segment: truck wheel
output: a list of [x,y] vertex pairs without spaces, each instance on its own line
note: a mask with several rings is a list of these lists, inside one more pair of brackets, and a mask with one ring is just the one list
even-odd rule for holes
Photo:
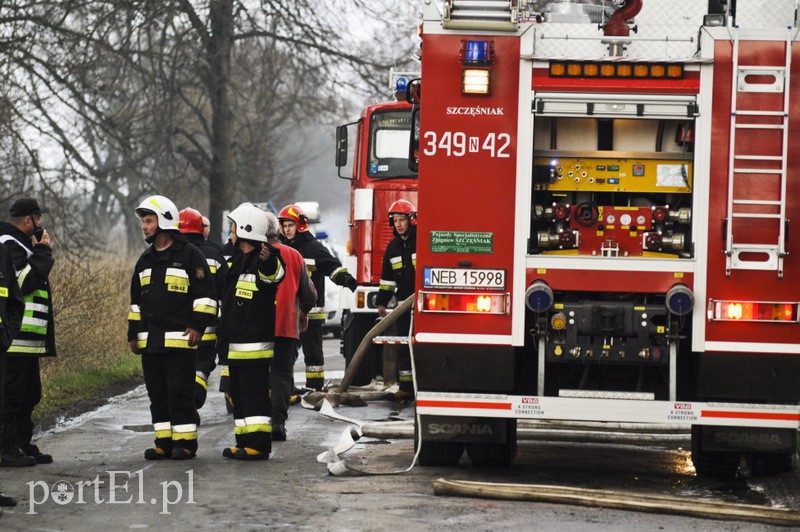
[[472,442],[466,444],[466,450],[468,455],[474,466],[483,467],[505,467],[511,465],[517,453],[517,447],[516,430],[517,424],[516,420],[508,420],[506,426],[506,441],[503,443],[484,443]]
[[[364,337],[370,330],[374,324],[377,314],[366,314],[345,312],[342,319],[341,352],[346,362],[346,369],[349,365],[357,349]],[[373,345],[369,348],[358,369],[351,383],[356,386],[368,385],[377,374],[375,364],[377,357],[378,347]]]

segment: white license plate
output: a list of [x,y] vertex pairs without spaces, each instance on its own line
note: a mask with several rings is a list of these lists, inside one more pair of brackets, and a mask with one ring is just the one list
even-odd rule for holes
[[505,270],[495,269],[440,268],[436,267],[425,267],[423,271],[423,284],[424,288],[480,289],[505,290]]

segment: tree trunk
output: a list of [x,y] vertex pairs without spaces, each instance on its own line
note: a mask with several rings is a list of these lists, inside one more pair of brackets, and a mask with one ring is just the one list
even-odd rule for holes
[[232,200],[232,184],[233,173],[231,109],[229,97],[230,71],[233,36],[233,0],[211,0],[210,5],[210,39],[206,58],[209,68],[209,85],[211,108],[211,142],[212,160],[209,175],[209,216],[213,233],[209,236],[216,241],[221,229],[228,225],[222,216],[224,209],[233,209]]

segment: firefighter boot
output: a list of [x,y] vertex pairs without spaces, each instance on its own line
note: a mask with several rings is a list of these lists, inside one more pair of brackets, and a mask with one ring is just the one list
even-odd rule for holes
[[169,459],[171,456],[171,451],[168,452],[167,450],[161,447],[156,446],[156,447],[146,449],[144,453],[144,458],[147,460],[160,460]]
[[0,507],[13,507],[17,505],[17,502],[15,498],[4,494],[4,493],[0,492]]
[[173,447],[171,454],[171,460],[186,460],[194,458],[196,455],[196,453],[188,449],[181,447]]
[[207,387],[208,375],[207,375],[201,371],[196,371],[194,392],[195,402],[195,407],[199,410],[205,403],[207,396]]
[[276,423],[272,425],[272,441],[286,441],[287,437],[285,426],[283,423]]
[[34,458],[37,464],[49,464],[53,462],[53,459],[51,455],[41,452],[37,446],[33,444],[27,444],[23,445],[22,449],[25,454]]
[[17,443],[16,432],[13,427],[13,422],[8,422],[3,425],[2,442],[2,447],[0,450],[0,467],[21,467],[32,466],[36,464],[36,459],[24,453]]
[[269,453],[256,450],[256,449],[245,447],[245,448],[237,448],[232,458],[239,460],[253,461],[256,460],[268,460],[269,456]]

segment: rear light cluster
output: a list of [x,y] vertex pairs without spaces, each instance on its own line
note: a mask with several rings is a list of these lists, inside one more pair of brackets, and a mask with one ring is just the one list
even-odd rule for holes
[[489,294],[483,293],[452,293],[419,291],[418,307],[420,312],[458,313],[496,314],[505,315],[509,314],[510,308],[510,299],[507,293],[503,294],[493,293]]
[[798,323],[800,314],[798,310],[800,303],[784,303],[741,301],[717,301],[711,300],[709,304],[709,319],[716,321],[733,321],[766,322]]

